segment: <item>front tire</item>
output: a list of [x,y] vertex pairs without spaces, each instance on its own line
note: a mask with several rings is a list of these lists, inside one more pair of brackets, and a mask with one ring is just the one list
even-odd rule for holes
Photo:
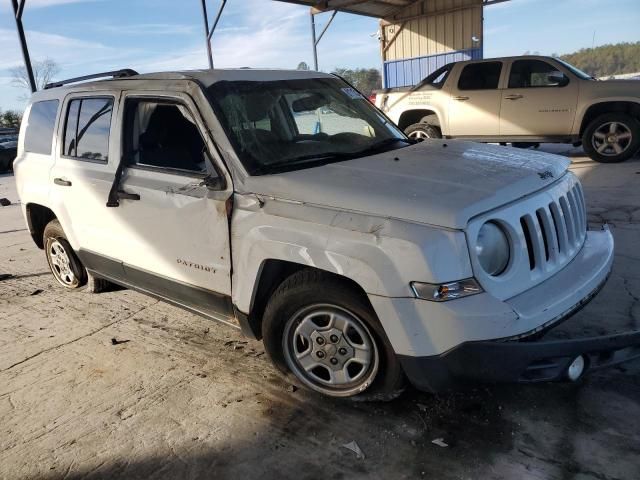
[[411,139],[417,142],[420,142],[430,138],[442,138],[441,132],[439,128],[429,124],[425,123],[418,123],[408,126],[404,131],[407,136]]
[[609,113],[598,116],[588,125],[583,134],[582,143],[584,149],[588,156],[595,161],[602,163],[616,163],[624,161],[633,156],[640,148],[640,122],[633,117],[624,113]]
[[264,314],[262,329],[265,348],[272,361],[286,376],[315,391],[331,397],[351,397],[364,400],[378,399],[385,400],[394,398],[402,392],[404,377],[401,367],[387,339],[383,329],[365,296],[344,279],[329,273],[305,268],[293,274],[282,283],[270,299]]
[[47,224],[44,230],[43,236],[45,253],[49,267],[54,277],[60,285],[68,289],[72,290],[80,288],[86,284],[87,280],[87,274],[86,270],[76,255],[68,241],[66,236],[58,220],[54,219]]

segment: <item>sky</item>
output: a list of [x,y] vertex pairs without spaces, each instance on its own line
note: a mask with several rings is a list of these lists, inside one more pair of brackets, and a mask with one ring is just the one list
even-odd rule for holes
[[[207,67],[200,0],[27,0],[23,21],[27,34],[32,60],[53,58],[62,68],[56,78],[66,78],[89,73],[127,68],[143,72]],[[529,51],[542,54],[569,53],[581,48],[625,41],[640,41],[640,0],[617,0],[613,9],[606,0],[512,0],[485,8],[485,57],[516,55]],[[229,0],[212,42],[215,67],[262,67],[295,68],[301,60],[313,65],[308,8],[271,0]],[[339,13],[319,45],[320,70],[330,71],[337,67],[381,67],[376,19]],[[0,0],[0,109],[23,109],[25,90],[12,85],[10,70],[23,62],[9,0]],[[207,0],[210,16],[215,14],[221,0]],[[316,17],[319,31],[330,15],[323,14]]]

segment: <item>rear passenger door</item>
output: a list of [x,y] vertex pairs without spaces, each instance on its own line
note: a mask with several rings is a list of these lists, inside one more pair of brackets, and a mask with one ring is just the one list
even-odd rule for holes
[[59,124],[56,149],[56,159],[50,175],[51,186],[50,195],[50,202],[72,245],[76,251],[108,252],[109,255],[117,255],[105,228],[106,200],[112,183],[116,160],[113,156],[118,150],[118,135],[114,135],[112,119],[117,115],[118,95],[110,92],[73,93],[64,100]]
[[502,70],[502,61],[486,61],[465,64],[457,68],[462,68],[457,81],[451,86],[449,105],[449,133],[453,136],[468,136],[472,137],[495,136],[499,135],[499,126],[501,97],[500,82]]
[[152,92],[139,93],[129,92],[123,97],[122,128],[122,157],[126,165],[121,182],[119,206],[111,209],[113,235],[118,246],[126,280],[138,287],[163,296],[191,308],[223,319],[231,313],[231,272],[229,226],[227,214],[228,202],[232,194],[232,185],[225,177],[222,163],[218,158],[194,103],[188,95],[180,93]]

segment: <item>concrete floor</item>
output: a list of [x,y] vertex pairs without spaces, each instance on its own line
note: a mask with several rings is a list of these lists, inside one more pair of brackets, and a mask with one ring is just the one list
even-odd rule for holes
[[[121,290],[103,294],[67,293],[53,283],[42,252],[35,247],[22,221],[12,175],[0,176],[0,197],[8,197],[15,205],[0,208],[0,272],[14,275],[0,282],[0,478],[7,479],[197,479],[201,478],[332,479],[484,479],[513,478],[603,480],[640,478],[640,361],[593,374],[580,384],[486,387],[437,397],[410,390],[395,402],[370,404],[328,400],[286,384],[267,361],[261,343],[243,340],[237,332],[131,291]],[[599,165],[584,158],[578,150],[553,145],[550,150],[572,156],[572,169],[584,181],[591,223],[610,222],[617,244],[613,275],[602,293],[557,334],[596,334],[640,328],[640,158],[617,165]],[[360,458],[341,445],[356,441],[366,457]],[[449,446],[444,448],[431,443],[441,437]],[[128,342],[113,346],[111,338]]]

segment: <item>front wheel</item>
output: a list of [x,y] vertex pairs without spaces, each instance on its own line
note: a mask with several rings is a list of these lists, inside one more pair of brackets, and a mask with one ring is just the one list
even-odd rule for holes
[[266,351],[276,366],[288,376],[293,375],[298,382],[315,391],[333,397],[356,397],[362,399],[374,399],[389,400],[401,393],[404,379],[402,370],[381,326],[366,298],[347,281],[327,272],[306,269],[295,273],[282,283],[270,300],[265,311],[262,328]]
[[441,132],[439,128],[429,124],[425,123],[418,123],[408,126],[404,131],[407,136],[411,139],[417,142],[420,142],[430,138],[442,138]]
[[617,163],[626,160],[634,155],[640,147],[640,122],[632,116],[622,113],[609,113],[598,116],[588,125],[583,134],[582,141],[583,148],[590,158],[600,163]]

